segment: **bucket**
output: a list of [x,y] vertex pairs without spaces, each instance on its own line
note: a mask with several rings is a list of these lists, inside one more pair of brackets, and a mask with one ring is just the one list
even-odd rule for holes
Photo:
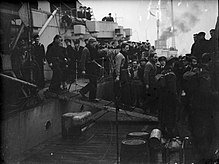
[[141,139],[145,141],[148,141],[149,135],[149,133],[145,132],[130,132],[132,133],[128,133],[126,138],[129,139],[135,139],[133,138],[137,139]]
[[139,139],[126,139],[121,142],[120,160],[120,164],[143,163],[141,164],[149,162],[148,161],[148,155],[149,157],[148,151],[147,142],[143,140]]

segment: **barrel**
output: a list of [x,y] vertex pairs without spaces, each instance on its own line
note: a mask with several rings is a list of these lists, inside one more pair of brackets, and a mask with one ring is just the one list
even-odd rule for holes
[[128,139],[141,139],[147,142],[149,137],[149,133],[145,132],[130,132],[132,133],[128,133],[126,137]]
[[149,149],[150,159],[150,163],[161,163],[163,159],[163,151],[161,141],[161,137],[162,135],[160,130],[158,129],[153,129],[150,134],[149,141]]
[[161,147],[161,131],[158,129],[153,129],[151,132],[149,140],[149,146],[154,149],[160,149]]
[[122,140],[121,145],[120,158],[120,162],[121,164],[125,164],[140,163],[138,164],[148,163],[148,155],[149,157],[148,151],[147,142],[143,140],[139,139],[126,139]]

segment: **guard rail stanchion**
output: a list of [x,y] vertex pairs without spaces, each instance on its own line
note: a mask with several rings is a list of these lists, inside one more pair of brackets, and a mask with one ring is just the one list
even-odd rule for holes
[[102,73],[102,77],[100,78],[104,78],[105,71],[104,62],[104,57],[102,57],[102,66],[103,68]]
[[78,69],[78,64],[76,59],[76,67],[75,74],[76,72],[75,79],[75,92],[77,89],[77,81]]

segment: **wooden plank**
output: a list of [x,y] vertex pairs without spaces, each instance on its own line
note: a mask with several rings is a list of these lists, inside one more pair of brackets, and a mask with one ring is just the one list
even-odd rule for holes
[[[101,102],[95,103],[88,101],[86,101],[81,98],[80,94],[79,94],[72,92],[68,92],[64,94],[58,96],[59,99],[67,101],[74,101],[76,103],[81,104],[102,110],[106,110],[112,112],[116,112],[116,108],[111,105],[107,105],[111,103],[110,101],[102,100],[99,101]],[[157,117],[144,114],[140,113],[139,111],[143,111],[139,108],[135,108],[136,111],[137,111],[139,112],[130,111],[122,110],[124,109],[119,109],[119,113],[124,114],[128,114],[130,116],[139,118],[144,119],[148,121],[158,122],[158,118]]]
[[[74,93],[70,92],[72,93],[68,93],[57,96],[59,97],[59,99],[70,101],[75,101],[73,102],[81,104],[102,110],[106,110],[112,112],[116,112],[116,108],[112,106],[108,105],[109,104],[112,102],[104,100],[99,101],[101,102],[95,103],[88,101],[83,100],[79,94]],[[136,112],[123,110],[124,109],[119,109],[118,113],[119,112],[121,114],[128,114],[130,116],[139,118],[144,119],[148,121],[158,122],[158,118],[157,117],[144,114]],[[141,111],[141,109],[140,108],[136,108],[137,111]]]
[[[86,101],[81,100],[76,98],[72,98],[74,99],[70,99],[76,103],[82,104],[93,107],[94,108],[96,108],[109,111],[112,112],[116,112],[116,108],[114,107],[104,105],[103,101],[101,104],[101,102],[99,103],[94,103]],[[158,121],[157,117],[152,116],[140,113],[135,112],[127,111],[121,109],[120,108],[118,112],[122,114],[127,114],[131,116],[140,118],[144,119],[148,121],[152,121],[156,122]],[[109,103],[109,101],[105,101],[105,104]]]
[[[135,112],[126,111],[121,109],[120,108],[118,112],[123,114],[127,114],[131,116],[141,118],[146,120],[151,121],[157,122],[158,121],[157,117],[152,116],[139,113]],[[112,112],[116,112],[116,108],[115,107],[111,107],[107,106],[103,109],[105,109]]]

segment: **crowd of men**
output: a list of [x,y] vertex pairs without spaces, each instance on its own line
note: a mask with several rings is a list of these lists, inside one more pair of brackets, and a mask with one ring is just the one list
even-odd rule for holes
[[[191,53],[184,56],[174,57],[167,58],[163,56],[157,58],[156,53],[150,49],[149,51],[143,51],[140,56],[146,53],[146,57],[137,58],[137,54],[131,57],[129,53],[133,47],[126,43],[122,44],[120,53],[115,57],[115,72],[114,76],[115,82],[115,90],[117,101],[121,104],[132,105],[143,108],[147,114],[148,113],[158,115],[160,123],[160,127],[163,133],[166,138],[171,138],[180,134],[180,129],[178,126],[179,121],[188,123],[188,127],[191,132],[191,137],[195,140],[193,140],[197,152],[202,160],[210,159],[212,154],[210,151],[213,137],[215,135],[214,112],[218,107],[218,76],[216,72],[215,62],[218,58],[216,50],[217,50],[218,42],[215,35],[215,29],[210,30],[211,38],[208,40],[205,39],[205,33],[201,32],[195,35],[194,43],[191,49]],[[128,64],[129,58],[132,58],[130,65]]]
[[[164,135],[169,138],[179,135],[179,131],[176,125],[179,120],[187,121],[198,151],[205,157],[207,149],[211,143],[214,134],[212,118],[213,116],[213,109],[216,108],[218,95],[218,82],[215,76],[216,46],[218,42],[216,40],[215,31],[210,29],[211,38],[206,41],[204,31],[194,35],[194,43],[191,49],[191,53],[184,56],[166,58],[165,56],[157,57],[156,50],[148,41],[142,43],[126,41],[114,41],[110,43],[99,44],[95,38],[91,37],[86,41],[86,47],[80,46],[80,40],[76,40],[64,39],[65,45],[63,47],[63,41],[60,35],[55,36],[52,43],[48,45],[46,53],[43,45],[39,43],[39,35],[34,36],[34,42],[32,48],[32,59],[39,68],[35,70],[34,77],[35,83],[40,87],[44,87],[45,84],[44,79],[43,66],[46,60],[53,71],[51,82],[49,87],[49,91],[58,94],[66,91],[67,83],[71,83],[75,81],[76,77],[84,77],[89,79],[89,83],[79,91],[83,98],[93,102],[98,102],[96,95],[99,70],[104,68],[106,75],[113,75],[114,86],[115,102],[123,108],[136,107],[142,108],[145,112],[159,116],[160,126]],[[20,72],[16,72],[18,66],[15,64],[15,72],[19,78]],[[29,73],[24,73],[29,69],[20,69],[24,75]],[[85,95],[89,92],[89,96]]]

